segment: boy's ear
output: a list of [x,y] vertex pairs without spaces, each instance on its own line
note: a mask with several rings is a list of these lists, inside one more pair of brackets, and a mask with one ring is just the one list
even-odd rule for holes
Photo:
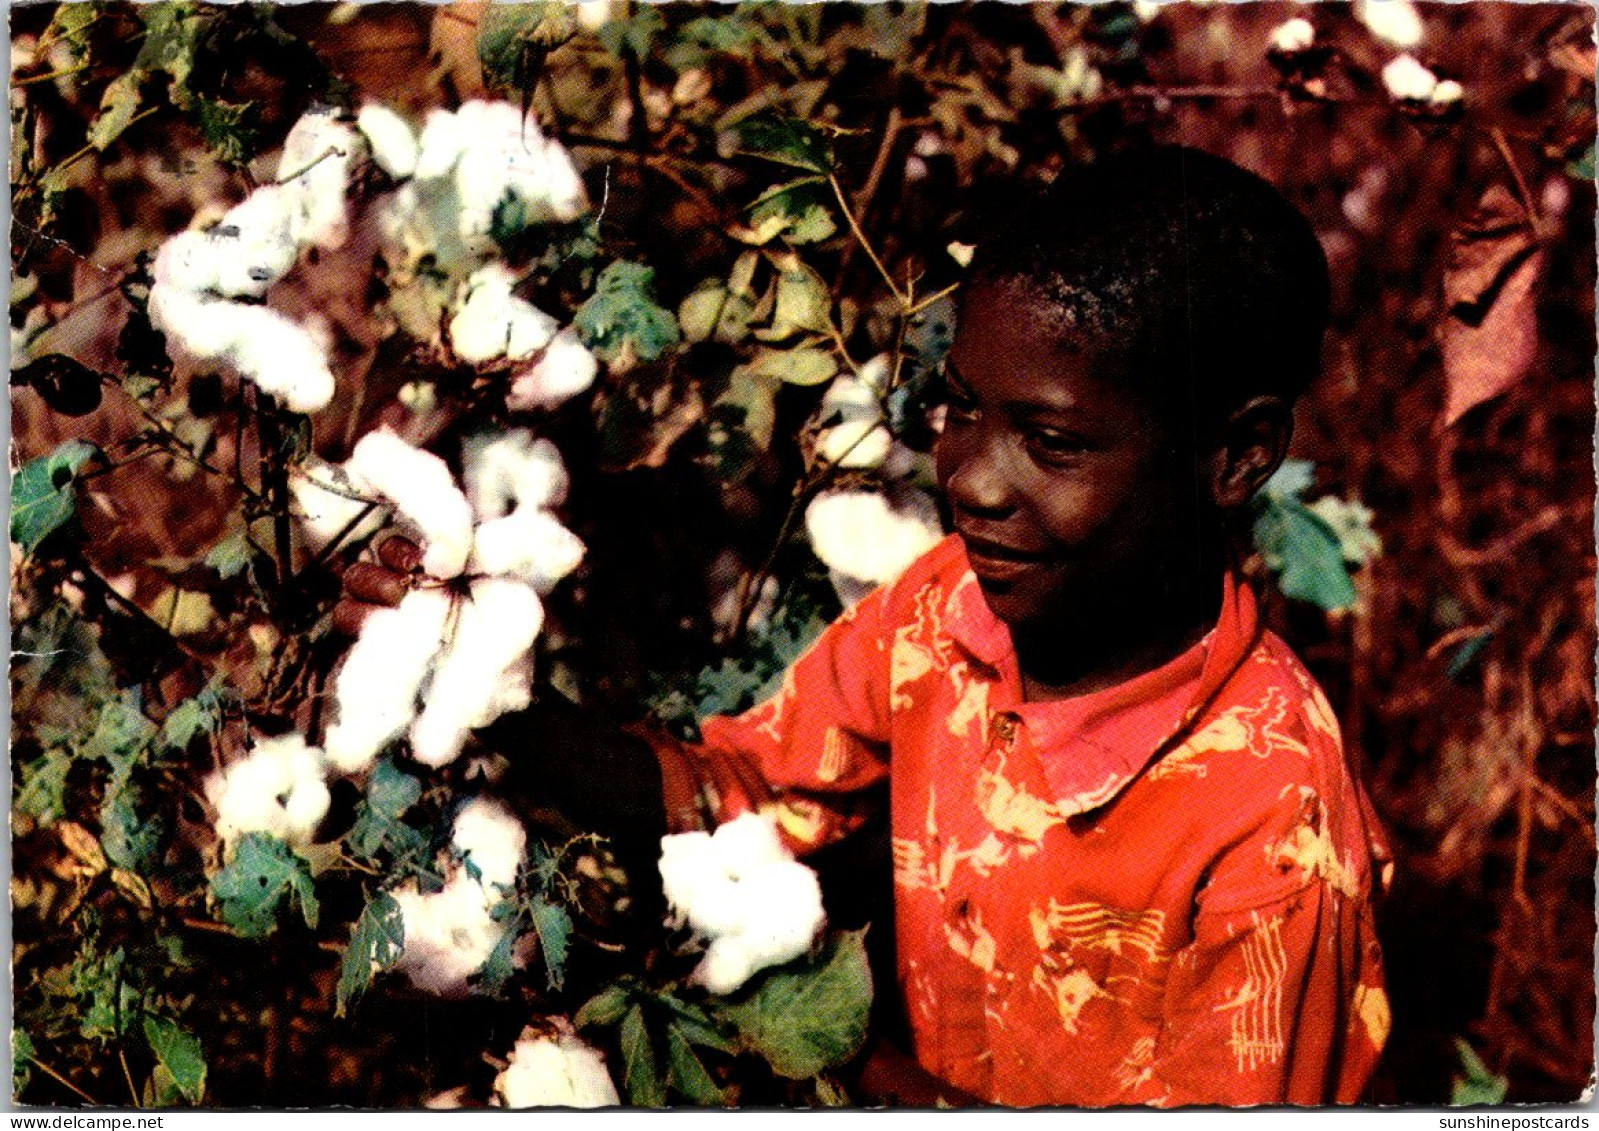
[[1212,457],[1210,487],[1212,499],[1219,508],[1226,510],[1244,506],[1278,468],[1286,455],[1293,428],[1292,407],[1280,397],[1260,396],[1250,400],[1230,414],[1222,425]]

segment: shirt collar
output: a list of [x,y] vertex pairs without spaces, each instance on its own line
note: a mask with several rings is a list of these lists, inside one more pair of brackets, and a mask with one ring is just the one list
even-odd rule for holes
[[991,671],[999,685],[990,696],[990,707],[1009,712],[1019,724],[1018,736],[1035,754],[1061,816],[1069,816],[1101,807],[1118,795],[1127,784],[1202,717],[1259,640],[1260,625],[1254,592],[1229,573],[1225,576],[1222,606],[1215,628],[1192,648],[1158,668],[1101,691],[1065,700],[1023,703],[1020,676],[1008,627],[991,612],[970,569],[966,568],[949,597],[947,630],[961,648]]

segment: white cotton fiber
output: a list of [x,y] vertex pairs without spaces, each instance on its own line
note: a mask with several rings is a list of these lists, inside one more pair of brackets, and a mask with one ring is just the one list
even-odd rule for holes
[[808,506],[805,519],[814,552],[829,568],[861,581],[877,584],[889,583],[943,536],[935,504],[924,492],[907,488],[895,491],[892,498],[880,491],[841,490],[822,493]]
[[492,917],[491,908],[500,900],[468,876],[464,868],[452,869],[441,891],[421,894],[414,879],[391,891],[401,910],[404,935],[403,952],[393,968],[406,976],[417,988],[443,997],[462,998],[470,992],[468,978],[480,970],[503,936],[506,926]]
[[461,855],[469,859],[479,872],[481,884],[491,893],[497,888],[514,890],[518,870],[525,857],[527,837],[524,826],[503,803],[492,799],[478,798],[471,801],[456,814],[452,830],[452,844]]
[[369,615],[334,682],[337,718],[328,729],[326,744],[329,761],[342,772],[356,772],[368,766],[388,743],[403,733],[414,717],[417,697],[441,644],[451,610],[451,599],[443,589],[419,589],[408,592],[397,607],[378,609]]
[[231,315],[238,305],[221,299],[209,298],[176,286],[157,282],[151,289],[148,304],[152,325],[166,335],[170,344],[176,346],[180,352],[198,361],[214,361],[222,359],[235,347],[240,328]]
[[544,508],[556,506],[565,500],[568,478],[561,456],[553,443],[543,438],[535,439],[527,429],[514,429],[498,434],[476,434],[463,441],[463,487],[475,514],[482,520],[498,519],[517,506]]
[[419,153],[418,138],[409,124],[395,112],[378,103],[365,103],[357,115],[357,126],[369,145],[374,162],[387,174],[397,180],[403,180],[415,174]]
[[189,230],[176,234],[165,242],[158,251],[152,266],[152,278],[156,288],[167,287],[193,295],[216,288],[223,265],[221,245],[206,233]]
[[591,352],[583,345],[574,328],[569,326],[559,331],[542,354],[530,367],[514,374],[507,398],[507,407],[514,411],[527,411],[557,405],[590,388],[598,372],[598,362]]
[[348,527],[347,542],[357,542],[376,532],[388,517],[388,510],[368,484],[355,478],[344,468],[313,456],[289,470],[289,483],[295,502],[294,515],[312,548],[319,550]]
[[475,532],[474,550],[471,562],[473,571],[518,579],[530,585],[540,594],[546,594],[581,563],[585,550],[583,542],[548,511],[521,506],[510,514],[480,523]]
[[293,267],[298,257],[299,247],[294,237],[293,212],[296,206],[289,191],[279,185],[265,185],[255,190],[244,201],[232,208],[208,234],[219,252],[219,268],[215,288],[224,295],[260,297]]
[[882,365],[875,359],[855,375],[845,374],[834,379],[824,396],[819,412],[823,422],[831,421],[817,437],[817,453],[828,462],[845,468],[868,469],[882,466],[893,444],[893,437],[886,424],[881,405],[879,383],[886,372],[886,362]]
[[379,429],[365,435],[356,445],[347,465],[351,471],[392,502],[399,513],[420,529],[425,545],[422,569],[436,578],[447,579],[460,575],[472,550],[472,510],[442,459],[409,444],[388,429]]
[[457,111],[456,122],[461,132],[461,150],[455,168],[455,182],[462,206],[459,221],[462,238],[486,235],[490,231],[496,209],[511,195],[521,201],[529,223],[565,222],[576,218],[586,208],[586,193],[568,155],[558,144],[545,138],[536,121],[509,102],[467,102]]
[[795,959],[808,950],[825,921],[816,873],[791,858],[779,837],[772,817],[747,813],[710,834],[696,832],[663,837],[660,865],[664,894],[674,913],[710,942],[693,978],[716,994],[732,993],[757,971]]
[[522,582],[488,576],[472,583],[470,598],[460,604],[453,637],[440,658],[425,696],[426,705],[411,729],[411,745],[416,759],[430,766],[442,766],[458,757],[471,730],[493,721],[495,701],[501,691],[502,676],[523,658],[534,642],[543,623],[543,606],[534,590]]
[[308,843],[329,808],[330,796],[325,780],[323,751],[307,746],[302,735],[290,734],[258,741],[246,757],[207,780],[206,793],[217,811],[216,831],[225,844],[231,844],[248,832],[264,832],[296,846]]
[[1434,93],[1438,84],[1437,76],[1409,54],[1402,54],[1391,61],[1382,69],[1381,77],[1391,96],[1401,101],[1427,101]]
[[600,1052],[583,1042],[565,1019],[556,1019],[556,1034],[524,1035],[513,1048],[505,1068],[495,1080],[494,1090],[501,1103],[508,1108],[554,1107],[593,1108],[619,1105],[620,1098]]
[[361,143],[353,127],[336,119],[334,109],[320,106],[302,115],[288,133],[278,167],[277,180],[285,189],[292,204],[290,212],[296,242],[331,249],[342,246],[348,236],[349,227],[346,194],[350,167]]
[[418,141],[418,156],[414,172],[418,180],[432,180],[445,176],[453,169],[467,140],[454,112],[436,108],[427,116]]
[[504,357],[520,361],[547,347],[559,329],[556,320],[513,294],[514,276],[501,264],[495,263],[480,269],[467,281],[465,298],[449,326],[452,348],[460,359],[472,364],[480,364]]
[[235,328],[235,339],[225,358],[240,375],[254,381],[260,389],[281,399],[292,412],[309,413],[326,407],[335,392],[335,381],[326,361],[327,349],[307,328],[269,307],[240,304],[219,304],[214,316],[227,318]]

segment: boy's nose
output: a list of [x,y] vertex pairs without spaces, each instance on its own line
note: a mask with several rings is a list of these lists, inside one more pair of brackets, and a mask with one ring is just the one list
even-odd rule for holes
[[941,453],[940,466],[945,472],[942,483],[950,505],[957,510],[979,517],[994,518],[1005,516],[1011,508],[1011,494],[1008,483],[992,450],[992,443],[984,440],[962,444],[959,452]]

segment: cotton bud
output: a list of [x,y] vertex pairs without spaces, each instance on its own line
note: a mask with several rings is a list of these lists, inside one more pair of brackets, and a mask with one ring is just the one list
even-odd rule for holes
[[826,492],[815,498],[806,510],[806,527],[815,553],[829,568],[860,581],[877,584],[890,582],[943,536],[935,505],[929,497],[915,489],[901,489],[890,496],[879,491],[843,490]]
[[408,593],[397,607],[376,609],[367,618],[334,683],[337,717],[327,731],[327,758],[336,769],[348,773],[366,769],[387,744],[403,734],[415,715],[417,698],[443,641],[451,608],[450,596],[442,589],[418,589]]
[[460,754],[471,731],[492,722],[506,693],[505,678],[532,646],[543,623],[543,607],[534,589],[522,582],[489,576],[472,583],[469,599],[460,603],[453,635],[438,662],[434,675],[425,693],[426,706],[411,728],[411,746],[416,759],[435,768],[451,762]]
[[746,814],[718,828],[714,834],[688,833],[663,838],[660,866],[664,893],[675,914],[710,941],[705,954],[693,977],[715,994],[731,993],[760,970],[787,962],[806,952],[825,921],[816,873],[791,858],[780,841],[773,818],[764,815]]
[[295,203],[289,190],[277,185],[267,185],[259,188],[228,212],[209,234],[216,246],[219,257],[216,289],[226,297],[261,296],[293,267],[298,257],[299,247],[295,239],[292,219]]
[[515,507],[547,508],[559,505],[566,496],[568,478],[558,450],[547,439],[535,439],[527,429],[515,429],[496,435],[478,434],[463,441],[463,487],[474,512],[484,521],[502,517]]
[[505,1069],[495,1080],[494,1090],[501,1103],[508,1108],[552,1107],[593,1108],[618,1105],[621,1101],[601,1053],[582,1041],[564,1019],[556,1019],[555,1035],[535,1034],[530,1028],[518,1041],[511,1053]]
[[507,407],[513,411],[526,411],[555,406],[588,389],[598,373],[598,362],[590,351],[585,347],[572,327],[566,327],[557,334],[533,365],[515,374],[507,396]]
[[324,779],[324,758],[321,750],[307,746],[301,734],[292,734],[258,741],[248,755],[207,780],[206,792],[217,812],[216,833],[228,845],[250,832],[264,832],[297,846],[309,842],[330,805],[330,794]]
[[1410,50],[1419,45],[1423,37],[1423,25],[1417,10],[1410,0],[1356,0],[1356,18],[1378,39],[1389,46],[1402,50]]
[[415,173],[419,154],[418,140],[410,125],[395,112],[377,103],[366,103],[357,114],[357,126],[369,145],[374,162],[391,177],[397,180],[407,179]]
[[368,433],[357,443],[347,466],[351,472],[393,503],[399,513],[417,526],[425,542],[424,571],[436,578],[447,579],[460,575],[472,550],[473,516],[469,505],[442,459],[407,443],[385,428]]
[[349,234],[346,195],[350,167],[360,144],[356,130],[336,118],[334,109],[320,106],[299,117],[286,139],[277,172],[277,181],[289,190],[292,203],[291,220],[296,242],[331,249],[342,246]]
[[466,285],[466,297],[449,326],[452,347],[460,359],[474,365],[504,357],[522,361],[549,345],[559,326],[553,318],[512,294],[514,278],[502,264],[491,264],[475,272]]
[[1314,26],[1307,20],[1298,16],[1273,28],[1270,38],[1270,49],[1284,54],[1292,54],[1304,51],[1313,45],[1315,38]]

